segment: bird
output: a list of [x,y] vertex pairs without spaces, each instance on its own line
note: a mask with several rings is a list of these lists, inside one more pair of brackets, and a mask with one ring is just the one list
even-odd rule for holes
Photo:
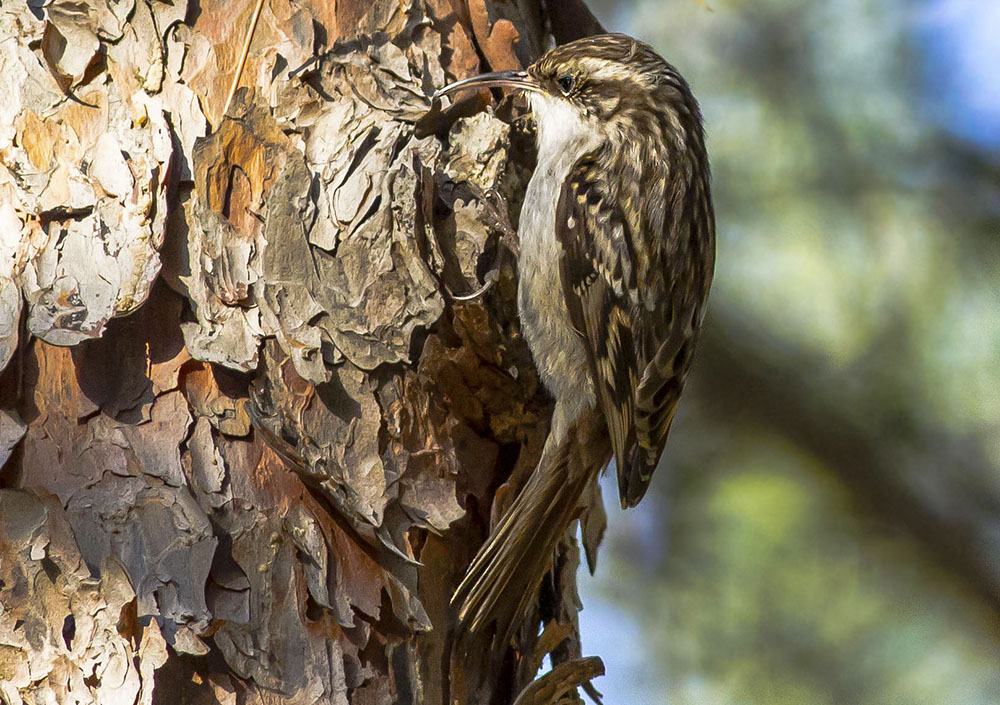
[[434,94],[435,99],[463,90],[506,87],[526,92],[536,127],[537,162],[524,195],[518,227],[518,312],[522,331],[544,385],[554,400],[552,423],[536,468],[473,559],[452,598],[462,634],[488,638],[496,652],[506,648],[534,600],[560,539],[579,513],[584,493],[614,458],[621,508],[634,507],[642,498],[662,454],[691,363],[704,316],[715,264],[715,223],[708,158],[700,108],[685,78],[649,45],[622,33],[585,37],[551,49],[526,69],[486,73],[451,83]]

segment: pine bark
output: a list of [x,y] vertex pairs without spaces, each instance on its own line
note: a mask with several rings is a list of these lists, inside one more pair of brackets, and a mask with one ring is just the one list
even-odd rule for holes
[[[494,112],[483,94],[426,117],[428,94],[451,78],[527,65],[550,44],[600,29],[583,7],[568,1],[551,13],[539,0],[268,0],[258,23],[240,90],[225,115],[225,101],[254,3],[250,0],[20,1],[0,5],[0,486],[0,698],[3,702],[192,703],[447,703],[555,702],[575,698],[574,686],[598,672],[600,663],[580,658],[575,583],[578,550],[568,534],[530,620],[500,673],[485,673],[473,659],[450,653],[456,625],[448,599],[469,560],[538,458],[551,409],[517,329],[514,272],[498,246],[504,217],[515,223],[519,197],[530,171],[530,127],[509,104]],[[599,543],[604,518],[597,497],[586,515],[584,539],[590,554]],[[472,291],[493,266],[500,269],[499,283],[481,299],[459,304],[449,294]],[[547,652],[558,668],[529,688]],[[496,191],[510,211],[499,215],[484,194]]]

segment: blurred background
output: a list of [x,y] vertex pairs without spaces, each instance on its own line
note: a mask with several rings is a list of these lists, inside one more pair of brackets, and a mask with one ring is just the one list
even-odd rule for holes
[[648,40],[689,79],[702,104],[708,130],[718,225],[718,265],[705,334],[665,457],[647,498],[635,511],[618,511],[613,476],[604,488],[611,524],[596,578],[582,578],[584,648],[603,657],[609,674],[595,682],[609,704],[1000,704],[1000,2],[992,0],[703,0],[633,0],[589,0],[604,26]]

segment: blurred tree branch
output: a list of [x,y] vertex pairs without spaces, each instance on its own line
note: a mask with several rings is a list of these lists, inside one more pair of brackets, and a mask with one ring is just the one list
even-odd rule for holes
[[[729,302],[712,309],[696,363],[699,398],[714,417],[758,423],[788,438],[823,461],[855,495],[859,506],[910,531],[941,563],[979,593],[1000,613],[1000,491],[990,462],[974,437],[958,437],[933,423],[933,413],[920,414],[930,403],[913,403],[905,407],[886,407],[881,393],[884,378],[850,369],[838,371],[821,355],[770,335],[766,324]],[[880,350],[881,364],[867,369],[894,369],[884,358],[892,352]],[[920,394],[911,386],[910,394]]]

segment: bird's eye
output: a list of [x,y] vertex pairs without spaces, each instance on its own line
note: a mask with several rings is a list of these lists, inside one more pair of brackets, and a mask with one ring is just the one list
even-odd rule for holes
[[576,80],[575,76],[570,74],[563,74],[556,79],[557,84],[564,95],[568,95],[574,88]]

